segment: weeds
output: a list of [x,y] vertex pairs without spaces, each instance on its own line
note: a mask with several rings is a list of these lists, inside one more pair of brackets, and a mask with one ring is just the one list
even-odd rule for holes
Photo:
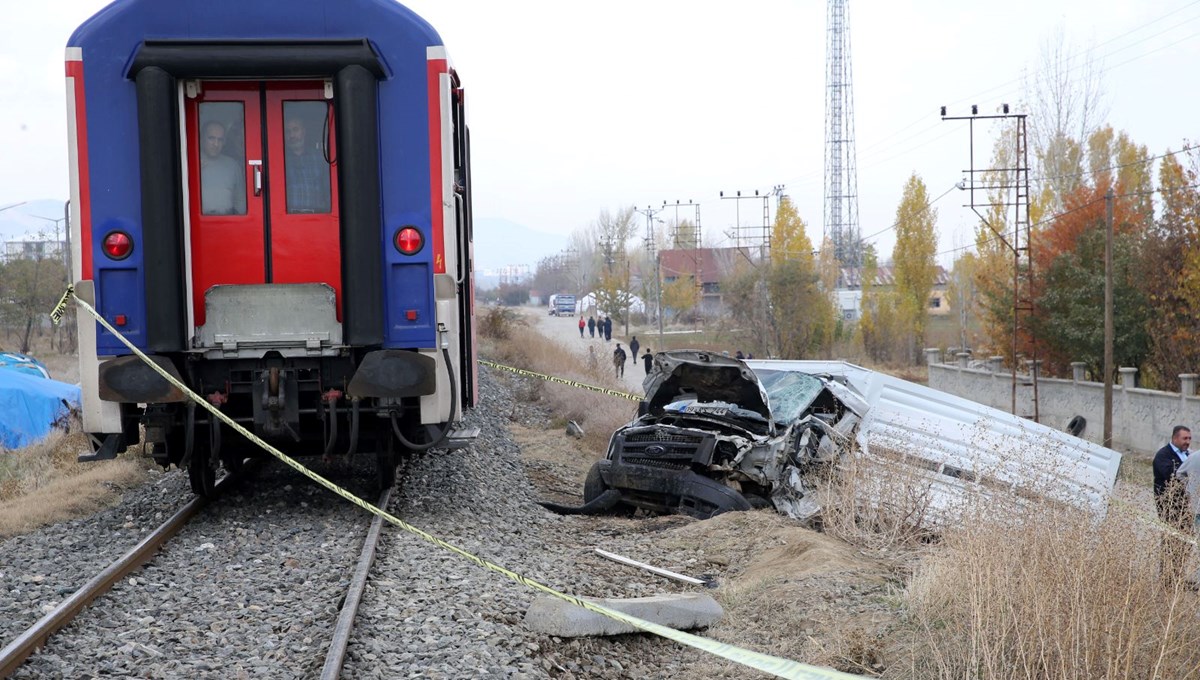
[[1040,504],[1026,506],[1020,515],[989,512],[987,506],[976,507],[967,525],[945,531],[941,547],[928,555],[908,586],[908,601],[921,634],[912,652],[915,668],[922,677],[953,678],[1128,678],[1132,677],[1195,678],[1200,674],[1200,619],[1196,617],[1197,597],[1177,582],[1168,586],[1160,577],[1160,536],[1115,512],[1102,519],[1070,507]]
[[[499,333],[488,336],[482,349],[484,356],[499,363],[597,386],[620,389],[607,362],[583,362],[568,349],[543,337],[515,313],[503,308],[493,308],[486,316],[491,318],[494,311],[500,310],[488,325]],[[520,401],[551,404],[555,421],[576,421],[584,430],[583,446],[599,456],[606,450],[609,438],[614,430],[631,420],[636,410],[636,403],[601,393],[533,378],[520,378],[515,396]]]
[[87,444],[83,434],[54,432],[40,443],[0,454],[0,538],[8,537],[59,521],[90,514],[115,500],[119,489],[128,488],[147,477],[147,462],[136,454],[101,463],[79,464],[74,458]]

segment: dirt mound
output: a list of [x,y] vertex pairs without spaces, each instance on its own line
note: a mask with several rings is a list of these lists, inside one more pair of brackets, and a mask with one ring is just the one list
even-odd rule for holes
[[826,574],[855,571],[872,572],[879,571],[881,566],[863,556],[843,542],[813,530],[798,526],[796,522],[769,509],[758,511],[724,513],[706,521],[690,523],[671,532],[671,540],[682,546],[703,547],[707,560],[734,574],[738,582],[746,584],[785,576],[790,579]]

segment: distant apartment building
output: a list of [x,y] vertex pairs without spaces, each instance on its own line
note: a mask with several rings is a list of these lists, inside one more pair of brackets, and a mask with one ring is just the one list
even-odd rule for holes
[[520,264],[516,265],[506,265],[495,270],[500,285],[513,284],[517,284],[530,279],[533,274],[531,267],[525,264]]
[[3,242],[3,249],[0,256],[6,262],[23,259],[62,259],[66,250],[66,244],[62,241],[34,240],[13,240]]

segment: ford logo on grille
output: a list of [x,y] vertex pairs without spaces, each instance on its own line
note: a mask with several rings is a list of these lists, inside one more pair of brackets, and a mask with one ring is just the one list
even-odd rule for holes
[[666,447],[655,444],[657,445],[652,445],[645,448],[644,453],[651,456],[658,456],[662,455],[666,453]]

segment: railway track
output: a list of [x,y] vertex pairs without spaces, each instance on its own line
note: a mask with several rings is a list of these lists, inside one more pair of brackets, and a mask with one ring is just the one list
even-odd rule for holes
[[[211,503],[220,504],[224,496],[234,490],[238,480],[236,476],[227,476],[219,482],[217,500],[211,501],[198,496],[192,499],[118,558],[112,562],[0,649],[0,679],[30,672],[34,675],[42,675],[41,671],[21,667],[42,649],[56,643],[56,634],[82,616],[102,616],[108,600],[120,597],[113,594],[105,597],[113,588],[151,562]],[[382,519],[375,517],[360,547],[349,583],[340,597],[341,604],[320,671],[320,677],[332,679],[340,677],[347,647],[382,532]],[[393,491],[389,488],[380,495],[378,502],[386,507]],[[136,637],[140,631],[125,631],[117,635]],[[195,599],[204,600],[203,594]]]

